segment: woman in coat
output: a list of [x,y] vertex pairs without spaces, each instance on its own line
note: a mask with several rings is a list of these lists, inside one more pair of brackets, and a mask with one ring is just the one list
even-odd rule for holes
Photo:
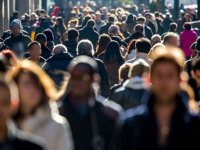
[[55,100],[56,91],[54,85],[52,81],[44,72],[40,67],[35,64],[27,60],[20,63],[15,69],[10,71],[7,78],[15,81],[18,87],[19,93],[19,106],[17,112],[14,114],[13,119],[18,127],[22,130],[38,136],[44,139],[47,145],[48,150],[72,150],[73,148],[71,132],[68,122],[62,117],[58,113],[57,104],[51,100]]

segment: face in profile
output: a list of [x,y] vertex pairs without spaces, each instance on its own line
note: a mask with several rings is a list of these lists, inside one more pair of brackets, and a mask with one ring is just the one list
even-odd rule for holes
[[157,100],[162,103],[162,102],[164,103],[168,101],[171,101],[177,94],[179,90],[180,79],[180,75],[175,64],[171,62],[161,62],[157,64],[156,64],[153,69],[151,74],[152,90],[152,91],[156,97]]
[[34,44],[29,51],[30,57],[34,59],[39,59],[41,54],[41,50],[40,45],[36,44]]

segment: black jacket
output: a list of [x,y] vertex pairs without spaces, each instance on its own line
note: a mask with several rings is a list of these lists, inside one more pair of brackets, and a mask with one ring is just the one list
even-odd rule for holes
[[43,68],[53,80],[56,84],[57,86],[61,86],[62,84],[63,79],[64,81],[64,72],[68,71],[67,70],[67,68],[69,64],[72,59],[72,56],[67,53],[58,53],[60,54],[56,54],[49,58],[44,65]]
[[69,94],[68,94],[64,97],[63,101],[63,105],[60,109],[61,116],[62,115],[67,118],[69,123],[71,127],[73,139],[74,140],[75,150],[95,150],[96,146],[93,149],[93,143],[96,138],[97,141],[97,135],[99,135],[101,139],[102,139],[105,146],[101,149],[104,150],[113,150],[116,145],[115,141],[116,135],[117,120],[118,116],[118,112],[110,107],[110,106],[96,100],[93,105],[85,104],[78,103],[76,99],[75,99]]
[[23,58],[24,53],[28,51],[27,50],[28,45],[31,41],[30,37],[22,33],[18,36],[15,36],[11,34],[11,36],[7,38],[4,42],[6,46],[7,46],[13,51],[14,51],[19,58]]
[[68,51],[71,55],[75,57],[77,55],[76,51],[77,45],[78,44],[77,40],[71,39],[73,40],[67,40],[62,43],[67,47]]
[[144,37],[145,37],[142,33],[138,32],[136,32],[134,33],[127,38],[126,38],[125,42],[128,44],[134,39],[138,39]]
[[89,27],[84,27],[83,29],[79,30],[79,40],[86,39],[90,40],[92,43],[95,50],[96,48],[96,47],[99,37],[99,35],[93,28]]
[[134,110],[129,110],[129,116],[126,120],[122,130],[121,139],[121,150],[177,150],[187,150],[198,149],[200,146],[199,140],[200,138],[200,120],[199,116],[197,116],[190,114],[183,100],[178,96],[177,99],[177,105],[171,121],[171,128],[167,142],[165,148],[160,148],[158,144],[158,129],[155,116],[153,109],[153,106],[155,99],[153,95],[151,95],[148,101],[147,106],[140,106]]
[[106,23],[104,26],[102,26],[99,33],[102,34],[108,34],[109,27],[114,23],[111,22]]
[[44,150],[43,144],[36,138],[21,132],[21,131],[12,126],[9,125],[8,130],[8,134],[7,139],[4,141],[5,142],[0,144],[0,149],[3,150]]
[[146,25],[144,25],[145,35],[150,41],[151,39],[151,38],[153,35],[152,31],[150,27]]

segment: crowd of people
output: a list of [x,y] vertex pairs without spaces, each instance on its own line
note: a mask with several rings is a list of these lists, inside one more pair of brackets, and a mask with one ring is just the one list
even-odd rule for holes
[[81,6],[74,5],[70,2],[64,10],[55,5],[49,13],[43,9],[38,9],[31,13],[20,16],[18,12],[14,12],[10,19],[10,29],[2,33],[0,43],[0,150],[19,150],[23,149],[38,150],[143,150],[151,149],[156,150],[187,150],[200,148],[199,140],[200,136],[200,48],[200,33],[198,28],[193,28],[192,21],[197,19],[195,11],[183,10],[178,20],[174,20],[169,10],[164,15],[160,12],[150,12],[147,6],[139,9],[136,5],[129,7],[122,6],[117,8],[97,7],[93,1]]

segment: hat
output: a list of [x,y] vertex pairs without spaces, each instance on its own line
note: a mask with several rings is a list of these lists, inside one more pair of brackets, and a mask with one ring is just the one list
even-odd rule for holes
[[10,27],[11,28],[17,27],[20,28],[22,31],[23,27],[20,20],[19,19],[15,19],[11,22]]

